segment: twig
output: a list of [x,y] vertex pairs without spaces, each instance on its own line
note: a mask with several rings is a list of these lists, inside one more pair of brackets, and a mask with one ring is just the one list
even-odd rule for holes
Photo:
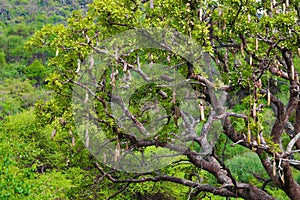
[[230,145],[232,146],[232,147],[242,142],[244,142],[244,140],[240,140],[236,142]]
[[297,142],[300,137],[300,131],[289,143],[287,147],[287,151],[286,149],[287,152],[291,152],[292,148],[296,142]]
[[128,184],[124,184],[126,185],[120,189],[115,193],[111,196],[106,199],[109,200],[115,197],[124,191],[130,184],[131,183],[126,183]]

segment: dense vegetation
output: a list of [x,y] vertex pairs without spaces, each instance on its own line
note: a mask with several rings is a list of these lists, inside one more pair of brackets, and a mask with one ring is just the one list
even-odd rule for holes
[[[297,75],[300,70],[299,29],[300,1],[208,1],[152,1],[101,1],[51,1],[12,0],[0,2],[0,175],[0,199],[228,199],[299,199],[300,190],[299,155],[300,142],[295,139],[299,137],[300,127],[299,80]],[[138,84],[134,78],[140,75],[157,79],[161,72],[161,65],[174,66],[180,76],[192,81],[191,88],[196,91],[197,103],[202,102],[205,107],[203,120],[196,111],[194,130],[196,134],[185,141],[185,150],[170,163],[152,171],[134,172],[117,171],[114,167],[129,149],[135,155],[151,155],[152,151],[160,153],[166,150],[176,150],[173,141],[187,123],[183,111],[176,113],[176,108],[198,110],[198,105],[186,104],[173,97],[174,91],[149,84],[143,86],[132,95],[129,110],[135,125],[125,130],[118,126],[117,119],[110,116],[119,114],[111,108],[106,109],[106,103],[112,101],[112,94],[130,71],[133,78],[129,82],[131,87]],[[202,60],[191,60],[179,53],[196,49],[185,48],[172,52],[172,44],[160,42],[163,48],[122,49],[119,53],[113,35],[137,28],[172,28],[171,37],[177,37],[179,32],[191,38],[202,46],[202,51],[208,53],[211,66],[222,73],[217,79],[211,79],[209,72],[203,70]],[[109,138],[117,153],[120,149],[124,154],[113,153],[110,159],[106,150],[99,158],[94,150],[85,148],[89,146],[86,134],[83,138],[73,109],[77,108],[72,99],[78,79],[82,75],[84,91],[88,92],[84,74],[93,63],[90,59],[99,59],[114,54],[114,59],[98,64],[106,69],[98,80],[101,86],[95,93],[84,93],[97,111],[88,113],[89,117],[97,119],[97,124],[90,129],[83,123],[83,130],[89,130],[90,138]],[[140,129],[133,132],[134,127],[150,127],[155,114],[144,110],[144,103],[154,98],[158,100],[168,116],[166,125],[155,135],[140,137]],[[202,147],[206,145],[202,137],[208,137],[208,131],[218,135],[216,143],[205,156],[200,156]],[[218,105],[223,89],[228,96],[224,105]],[[92,135],[96,125],[101,130]],[[258,12],[262,7],[266,12]],[[131,45],[130,40],[122,40]],[[108,47],[115,47],[105,49],[101,44]],[[148,29],[148,35],[154,34]]]

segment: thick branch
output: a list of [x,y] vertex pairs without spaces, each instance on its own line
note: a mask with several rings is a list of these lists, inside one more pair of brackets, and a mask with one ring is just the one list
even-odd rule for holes
[[113,176],[108,173],[105,173],[105,172],[96,161],[95,165],[103,177],[106,177],[111,181],[115,183],[140,183],[147,182],[152,181],[150,182],[168,181],[186,186],[198,189],[199,190],[212,193],[216,195],[219,195],[229,197],[235,197],[235,194],[229,191],[225,188],[219,187],[221,188],[214,187],[210,185],[202,184],[188,180],[185,179],[172,176],[168,176],[164,175],[151,177],[133,178],[123,179],[122,180],[114,178]]

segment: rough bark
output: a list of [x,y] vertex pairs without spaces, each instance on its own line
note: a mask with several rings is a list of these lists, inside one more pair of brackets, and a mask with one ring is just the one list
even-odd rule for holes
[[[295,135],[300,132],[300,104],[299,101],[296,109],[296,116],[294,128],[294,135]],[[299,139],[296,143],[296,148],[299,149],[300,149],[300,141]]]

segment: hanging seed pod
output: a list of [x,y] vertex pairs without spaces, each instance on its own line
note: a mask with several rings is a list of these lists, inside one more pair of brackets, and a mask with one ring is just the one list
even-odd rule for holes
[[72,145],[74,148],[75,144],[75,137],[73,135],[72,140]]
[[284,2],[282,5],[282,12],[285,13],[286,11],[286,4]]
[[202,19],[203,11],[201,7],[199,10],[199,19],[201,23],[203,19],[203,17]]
[[270,106],[271,101],[271,97],[270,90],[268,88],[267,97],[267,105]]
[[94,64],[94,57],[92,55],[90,58],[90,64],[89,69],[91,70],[93,68]]
[[276,166],[275,155],[274,153],[273,162],[273,176],[276,176]]
[[299,46],[297,53],[298,51],[298,56],[300,59],[300,48]]
[[294,68],[294,64],[292,62],[291,67],[291,79],[294,80],[295,75]]
[[253,62],[252,64],[253,59],[252,61],[252,55],[250,53],[249,62],[250,66],[252,66]]
[[[263,131],[261,131],[259,137],[260,135],[261,144],[265,145],[266,143],[266,142],[263,136]],[[262,128],[262,125],[261,126]]]
[[218,66],[220,63],[220,62],[218,58],[216,56],[215,61],[215,62]]
[[248,127],[247,140],[247,141],[250,145],[251,141],[251,131],[249,127]]
[[271,2],[270,5],[270,9],[273,10],[273,2]]
[[285,2],[287,9],[289,6],[289,0],[285,0],[287,1]]
[[86,94],[85,99],[83,103],[86,104],[88,103],[89,99],[89,93],[87,91]]
[[254,102],[253,105],[253,118],[256,118],[256,102]]
[[224,23],[222,29],[223,30],[227,29],[226,28],[226,20],[224,20]]
[[106,153],[103,153],[103,163],[106,164],[107,160],[107,158]]
[[128,68],[128,67],[127,63],[125,63],[123,68],[123,72],[126,73]]
[[154,63],[153,60],[153,55],[154,54],[150,53],[149,57],[150,63],[150,67],[149,65],[150,69],[152,69]]
[[256,37],[255,42],[255,50],[258,51],[258,39]]
[[219,6],[218,12],[218,16],[221,17],[222,15],[222,10]]
[[110,83],[114,88],[116,81],[114,76],[113,76],[111,81]]
[[262,87],[262,83],[260,78],[257,83],[257,88],[261,89]]
[[240,48],[241,48],[241,52],[243,59],[245,57],[244,50],[244,46],[242,42]]
[[59,53],[59,49],[57,49],[56,52],[56,57],[57,57]]
[[126,141],[126,145],[125,149],[127,152],[129,148],[129,144],[128,141]]
[[202,101],[201,100],[199,104],[200,114],[201,120],[204,121],[205,119],[204,110],[204,106]]
[[171,103],[174,105],[176,104],[176,92],[174,91],[173,90]]
[[78,73],[79,72],[81,67],[81,62],[79,58],[77,64],[77,68],[75,72],[76,73]]
[[150,9],[154,9],[154,0],[150,0]]
[[171,61],[170,54],[168,54],[167,58],[167,62],[170,63]]
[[186,6],[186,11],[189,12],[191,11],[190,7],[190,3],[187,3]]
[[118,157],[119,153],[119,150],[115,149],[115,158],[114,156],[115,162],[118,162],[119,156]]
[[115,152],[115,162],[119,162],[118,161],[120,157],[120,144],[118,140],[117,141]]
[[284,174],[283,173],[280,177],[283,184],[285,184],[284,178]]
[[251,21],[251,16],[252,15],[248,14],[247,19],[248,19],[248,23],[252,22]]
[[131,77],[131,73],[129,69],[125,74],[125,80],[127,81],[131,81],[132,80]]
[[259,147],[261,144],[261,138],[258,132],[257,137],[257,143]]
[[115,50],[115,55],[114,55],[116,60],[119,60],[120,56],[119,58],[119,49],[117,47]]
[[75,139],[73,135],[72,130],[70,130],[69,133],[72,137],[72,145],[74,148],[75,144]]
[[56,134],[56,129],[54,129],[51,134],[51,139],[53,140]]
[[86,138],[85,145],[87,149],[89,146],[89,132],[87,128],[85,134],[85,140]]

